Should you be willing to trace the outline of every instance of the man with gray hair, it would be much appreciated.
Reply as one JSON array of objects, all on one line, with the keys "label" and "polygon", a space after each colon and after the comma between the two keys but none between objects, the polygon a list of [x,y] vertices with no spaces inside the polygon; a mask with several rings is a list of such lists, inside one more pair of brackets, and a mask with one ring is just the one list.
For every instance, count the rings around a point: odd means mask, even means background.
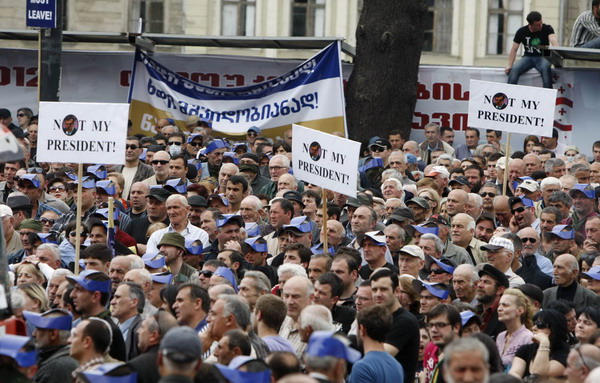
[{"label": "man with gray hair", "polygon": [[563,299],[573,303],[576,312],[580,312],[586,307],[600,304],[600,296],[578,283],[577,278],[579,275],[579,265],[577,260],[572,254],[562,254],[555,258],[554,263],[554,279],[556,286],[544,290],[543,309],[546,309],[551,302]]},{"label": "man with gray hair", "polygon": [[465,382],[467,381],[477,383],[487,383],[489,376],[489,352],[485,345],[476,338],[473,337],[457,338],[444,348],[443,369],[444,380],[449,383]]},{"label": "man with gray hair", "polygon": [[123,282],[124,278],[128,271],[133,270],[132,263],[132,259],[127,256],[121,255],[120,256],[116,256],[110,261],[109,272],[109,276],[111,280],[111,288],[113,294],[121,282]]},{"label": "man with gray hair", "polygon": [[72,317],[66,310],[52,309],[41,314],[25,311],[24,314],[28,324],[35,328],[33,335],[36,341],[36,347],[39,351],[38,368],[33,378],[33,382],[40,383],[67,382],[72,381],[71,373],[78,367],[78,363],[69,355],[69,338],[72,325]]},{"label": "man with gray hair", "polygon": [[453,157],[455,152],[454,148],[439,138],[440,134],[440,128],[438,124],[434,123],[430,123],[424,126],[424,131],[426,140],[419,144],[420,154],[421,152],[421,157],[426,164],[431,164],[431,153],[437,150],[441,150]]},{"label": "man with gray hair", "polygon": [[144,308],[145,298],[143,291],[139,285],[131,282],[124,282],[119,285],[116,290],[111,301],[111,315],[116,320],[125,342],[126,350],[126,360],[130,360],[139,354],[138,343],[138,335],[137,330],[142,322],[141,314]]},{"label": "man with gray hair", "polygon": [[540,188],[542,195],[542,200],[534,202],[536,216],[540,218],[541,211],[545,208],[549,206],[549,198],[552,193],[556,191],[560,191],[562,187],[561,183],[559,179],[554,177],[547,177],[542,180],[540,184]]},{"label": "man with gray hair", "polygon": [[477,220],[483,211],[483,198],[479,194],[475,193],[468,193],[468,200],[465,206],[465,213],[469,215],[474,219]]},{"label": "man with gray hair", "polygon": [[306,277],[300,276],[294,276],[285,282],[282,291],[282,298],[287,308],[287,316],[283,323],[279,332],[279,335],[288,340],[295,348],[297,356],[301,358],[307,344],[301,340],[299,330],[299,317],[304,308],[308,306],[311,302],[311,297],[314,291],[314,287],[310,280]]},{"label": "man with gray hair", "polygon": [[545,174],[549,177],[554,177],[558,179],[567,174],[565,162],[558,158],[550,158],[545,162],[544,167]]},{"label": "man with gray hair", "polygon": [[144,312],[143,310],[142,317],[156,314],[158,310],[156,307],[154,307],[148,298],[149,294],[152,289],[152,277],[149,271],[143,268],[141,269],[133,269],[127,272],[123,280],[125,282],[130,282],[138,284],[142,289],[144,293],[145,297]]},{"label": "man with gray hair", "polygon": [[316,331],[321,331],[336,332],[336,327],[333,323],[332,315],[330,310],[324,306],[319,304],[313,304],[305,307],[302,311],[299,318],[299,322],[300,338],[302,342],[307,343],[312,333]]},{"label": "man with gray hair", "polygon": [[64,266],[62,263],[58,246],[57,244],[44,243],[36,249],[35,255],[40,263],[43,263],[49,266],[55,270]]},{"label": "man with gray hair", "polygon": [[62,269],[57,269],[53,272],[52,276],[49,280],[47,287],[47,291],[49,303],[50,303],[51,307],[56,308],[54,303],[57,293],[59,287],[62,283],[67,281],[66,276],[73,276],[73,274],[69,269]]},{"label": "man with gray hair", "polygon": [[567,359],[567,367],[565,370],[565,374],[569,383],[583,383],[585,380],[595,368],[600,367],[600,349],[594,345],[590,344],[582,344],[574,347],[570,352]]},{"label": "man with gray hair", "polygon": [[259,271],[246,271],[243,278],[240,282],[238,288],[239,288],[238,295],[244,297],[248,303],[251,311],[253,311],[256,303],[260,296],[270,293],[271,289],[270,281],[264,273]]},{"label": "man with gray hair", "polygon": [[461,264],[455,268],[452,280],[452,285],[457,298],[453,302],[462,302],[470,305],[475,308],[479,302],[476,297],[477,288],[477,284],[479,280],[479,276],[474,266],[470,264]]},{"label": "man with gray hair", "polygon": [[[275,197],[275,195],[277,192],[278,181],[280,176],[288,173],[290,166],[290,160],[286,156],[282,155],[275,155],[270,159],[269,164],[269,171],[271,182],[264,186],[262,188],[260,191],[255,191],[255,193],[266,194],[270,199]],[[303,192],[303,185],[300,181],[299,185],[299,189]]]}]

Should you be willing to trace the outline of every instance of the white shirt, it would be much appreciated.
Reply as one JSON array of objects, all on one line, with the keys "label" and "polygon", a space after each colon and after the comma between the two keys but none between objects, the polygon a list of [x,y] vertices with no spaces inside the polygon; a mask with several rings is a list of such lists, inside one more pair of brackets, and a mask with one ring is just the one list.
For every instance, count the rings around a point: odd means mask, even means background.
[{"label": "white shirt", "polygon": [[[205,249],[210,246],[209,237],[206,231],[195,226],[191,224],[188,219],[188,225],[183,231],[179,232],[185,239],[192,240],[200,240],[202,243]],[[150,237],[147,244],[147,252],[158,252],[158,244],[162,238],[162,236],[166,233],[175,231],[170,224],[167,228],[161,229],[154,232]]]}]

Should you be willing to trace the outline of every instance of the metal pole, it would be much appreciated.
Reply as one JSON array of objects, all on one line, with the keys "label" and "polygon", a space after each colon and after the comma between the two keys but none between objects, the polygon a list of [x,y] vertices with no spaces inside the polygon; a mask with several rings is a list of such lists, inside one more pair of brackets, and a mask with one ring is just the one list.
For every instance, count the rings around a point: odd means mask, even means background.
[{"label": "metal pole", "polygon": [[60,86],[61,70],[62,48],[63,16],[62,18],[63,0],[57,0],[56,6],[57,28],[51,29],[42,29],[39,33],[39,48],[38,71],[38,91],[39,101],[60,101]]}]

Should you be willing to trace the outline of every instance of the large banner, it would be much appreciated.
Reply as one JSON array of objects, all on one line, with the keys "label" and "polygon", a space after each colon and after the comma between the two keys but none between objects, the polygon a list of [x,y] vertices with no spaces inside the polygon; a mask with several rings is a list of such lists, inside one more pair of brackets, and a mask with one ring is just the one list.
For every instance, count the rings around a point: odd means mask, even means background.
[{"label": "large banner", "polygon": [[293,140],[292,144],[294,176],[303,181],[352,197],[356,197],[356,191],[358,187],[358,174],[357,170],[361,143],[293,124]]},{"label": "large banner", "polygon": [[134,128],[133,133],[143,133],[149,130],[143,128],[142,124],[155,124],[159,118],[172,118],[183,130],[188,116],[194,115],[211,122],[214,131],[231,135],[243,135],[251,126],[259,126],[268,135],[289,129],[291,124],[298,123],[326,132],[340,132],[345,134],[345,117],[341,69],[339,54],[339,43],[334,43],[286,74],[256,85],[233,88],[216,88],[194,82],[178,74],[173,70],[164,66],[141,51],[136,52],[134,69],[130,92],[130,117]]},{"label": "large banner", "polygon": [[[424,139],[422,127],[429,122],[436,122],[444,126],[451,126],[458,131],[466,130],[468,118],[469,85],[471,79],[506,83],[507,77],[502,68],[421,65],[420,69],[416,108],[414,113],[411,138],[420,142]],[[134,57],[134,52],[96,52],[63,51],[60,98],[66,102],[127,102]],[[151,57],[185,78],[210,87],[227,88],[250,86],[275,78],[298,67],[303,61],[290,59],[215,55],[156,53]],[[554,68],[553,73],[554,88],[559,92],[556,102],[554,125],[559,131],[561,142],[577,145],[583,150],[591,153],[590,137],[597,135],[598,110],[600,110],[600,70],[593,68]],[[1,107],[8,108],[15,116],[19,107],[28,106],[37,114],[37,51],[24,49],[0,49],[0,83]],[[539,72],[532,70],[520,76],[519,85],[542,87]],[[154,124],[147,122],[133,127],[137,131],[143,130],[144,134],[154,134]],[[342,63],[343,79],[348,80],[352,70],[352,64]],[[511,141],[516,148],[525,135],[512,134]],[[464,143],[464,134],[457,134],[455,143]]]},{"label": "large banner", "polygon": [[552,131],[554,123],[554,113],[557,90],[530,86],[512,85],[486,81],[470,80],[469,121],[471,127],[497,130],[516,133],[525,133],[539,136],[552,137]]},{"label": "large banner", "polygon": [[37,160],[44,162],[73,163],[125,164],[125,150],[127,131],[128,104],[73,103],[59,102],[40,102]]}]

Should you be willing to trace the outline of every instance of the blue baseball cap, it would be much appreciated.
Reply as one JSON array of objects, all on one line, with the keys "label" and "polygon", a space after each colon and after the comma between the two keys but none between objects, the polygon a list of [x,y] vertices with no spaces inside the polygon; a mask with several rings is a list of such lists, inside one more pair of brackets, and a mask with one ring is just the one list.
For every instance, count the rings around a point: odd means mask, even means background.
[{"label": "blue baseball cap", "polygon": [[195,138],[199,137],[203,139],[204,141],[204,136],[203,138],[202,134],[197,133],[195,134],[190,134],[187,139],[186,142],[188,143],[192,142]]},{"label": "blue baseball cap", "polygon": [[145,161],[146,159],[147,154],[148,150],[148,148],[142,148],[142,151],[139,157],[140,162],[141,161]]},{"label": "blue baseball cap", "polygon": [[174,277],[172,273],[168,272],[164,272],[162,273],[157,273],[151,274],[151,278],[153,282],[153,283],[157,283],[170,285],[172,283],[173,277]]},{"label": "blue baseball cap", "polygon": [[238,292],[238,288],[236,280],[236,278],[234,275],[232,270],[226,267],[219,266],[213,275],[216,275],[224,278],[230,283],[234,290],[237,295]]},{"label": "blue baseball cap", "polygon": [[363,239],[359,242],[360,246],[363,246],[364,240],[369,239],[373,241],[375,245],[380,246],[386,246],[386,241],[385,234],[381,231],[373,231],[369,232],[366,232],[363,237]]},{"label": "blue baseball cap", "polygon": [[112,180],[101,180],[96,182],[96,187],[98,192],[103,191],[105,194],[112,195],[116,194],[116,186]]},{"label": "blue baseball cap", "polygon": [[408,164],[416,164],[418,160],[416,156],[414,154],[408,153],[404,155]]},{"label": "blue baseball cap", "polygon": [[216,139],[212,141],[211,141],[206,147],[198,152],[198,155],[205,155],[212,152],[213,151],[222,148],[229,148],[229,146],[226,141],[225,141],[221,139]]},{"label": "blue baseball cap", "polygon": [[155,269],[163,267],[166,265],[166,259],[164,255],[164,253],[158,252],[156,253],[147,253],[142,256],[142,259],[145,265],[150,268]]},{"label": "blue baseball cap", "polygon": [[220,216],[218,216],[216,221],[216,225],[219,229],[225,225],[232,223],[238,224],[241,228],[244,228],[245,224],[242,217],[240,215],[230,214],[224,214]]},{"label": "blue baseball cap", "polygon": [[428,255],[427,258],[428,262],[427,263],[427,269],[429,270],[432,263],[434,262],[443,270],[447,273],[449,274],[453,274],[455,269],[455,267],[454,263],[450,260],[446,258],[443,258],[439,260],[435,258]]},{"label": "blue baseball cap", "polygon": [[572,226],[568,225],[555,225],[552,229],[552,231],[548,233],[548,235],[552,236],[558,236],[559,238],[566,239],[574,239],[575,237],[575,232]]},{"label": "blue baseball cap", "polygon": [[[311,250],[313,254],[322,254],[325,252],[324,249],[324,243],[320,243],[311,247]],[[330,246],[328,249],[328,253],[330,254],[334,254],[335,253],[335,249],[334,248]]]},{"label": "blue baseball cap", "polygon": [[173,179],[167,180],[163,187],[165,189],[172,192],[180,194],[185,194],[187,191],[187,183],[185,179],[183,178],[179,178],[177,179]]},{"label": "blue baseball cap", "polygon": [[98,291],[102,293],[111,293],[111,280],[109,279],[105,281],[98,281],[87,279],[90,275],[95,274],[101,272],[94,270],[84,270],[77,276],[67,276],[66,279],[72,284],[78,284],[86,290],[91,292]]},{"label": "blue baseball cap", "polygon": [[365,164],[359,168],[359,172],[365,172],[370,169],[375,168],[383,167],[383,160],[380,158],[371,158]]},{"label": "blue baseball cap", "polygon": [[470,319],[476,316],[477,315],[473,312],[469,310],[464,311],[460,312],[461,320],[461,324],[463,327],[466,326]]},{"label": "blue baseball cap", "polygon": [[433,227],[425,226],[421,225],[412,225],[415,230],[422,234],[430,234],[439,235],[439,227],[437,226]]},{"label": "blue baseball cap", "polygon": [[420,293],[423,288],[427,289],[432,295],[440,299],[447,299],[449,295],[449,291],[448,286],[442,283],[430,283],[421,281],[415,278],[412,282],[412,286],[416,293]]},{"label": "blue baseball cap", "polygon": [[596,196],[594,187],[593,187],[589,184],[575,184],[573,188],[569,192],[569,196],[574,199],[577,194],[582,194],[586,197],[590,199],[595,199]]},{"label": "blue baseball cap", "polygon": [[247,132],[251,132],[251,131],[256,133],[259,134],[261,133],[261,129],[259,127],[255,126],[250,126],[252,127],[248,128]]},{"label": "blue baseball cap", "polygon": [[226,152],[222,155],[224,155],[223,161],[225,162],[225,157],[231,158],[231,162],[235,164],[235,165],[239,165],[239,160],[236,156],[236,153],[234,152]]},{"label": "blue baseball cap", "polygon": [[[42,313],[37,313],[28,311],[24,311],[23,315],[28,323],[36,327],[36,328],[47,329],[65,330],[67,331],[71,330],[73,317],[70,313],[64,310],[60,309],[52,309]],[[47,316],[54,313],[59,313],[63,314],[62,316],[52,317]]]},{"label": "blue baseball cap", "polygon": [[282,226],[282,231],[290,230],[299,232],[303,234],[308,233],[312,231],[312,226],[310,222],[306,216],[294,217],[296,218],[291,219],[290,224]]},{"label": "blue baseball cap", "polygon": [[207,202],[209,205],[211,201],[218,200],[225,206],[229,206],[229,200],[222,194],[212,194],[207,197]]},{"label": "blue baseball cap", "polygon": [[268,252],[268,246],[267,242],[263,237],[259,236],[260,237],[249,238],[245,240],[245,243],[249,245],[255,252]]},{"label": "blue baseball cap", "polygon": [[361,357],[361,354],[347,345],[341,338],[328,331],[316,331],[311,334],[305,353],[308,355],[318,357],[333,357],[343,359],[351,363],[358,361]]},{"label": "blue baseball cap", "polygon": [[20,367],[29,367],[33,365],[37,362],[37,353],[32,344],[32,351],[21,351],[31,341],[31,337],[8,334],[4,334],[0,339],[0,355],[7,356],[15,360]]},{"label": "blue baseball cap", "polygon": [[202,242],[198,239],[185,239],[185,247],[188,253],[194,255],[198,255],[202,254],[203,250],[203,246]]},{"label": "blue baseball cap", "polygon": [[[94,189],[96,186],[95,181],[92,177],[86,176],[84,176],[82,180],[82,188],[89,189]],[[79,181],[76,177],[75,182],[76,185],[77,183],[78,185]]]},{"label": "blue baseball cap", "polygon": [[[102,209],[97,209],[94,213],[95,215],[99,215],[106,219],[110,218],[109,217],[109,209],[107,208],[100,208]],[[119,209],[113,209],[113,220],[119,220],[120,212],[119,214]]]},{"label": "blue baseball cap", "polygon": [[[214,364],[220,372],[229,382],[244,383],[271,383],[271,370],[269,369],[263,371],[257,372],[248,372],[242,371],[220,364]],[[231,361],[230,366],[236,359],[247,358],[250,360],[256,360],[253,358],[242,356],[237,356]]]},{"label": "blue baseball cap", "polygon": [[55,234],[51,233],[37,233],[37,235],[43,243],[58,244]]},{"label": "blue baseball cap", "polygon": [[600,280],[600,266],[595,266],[591,268],[586,272],[583,272],[582,275],[589,278],[596,280]]},{"label": "blue baseball cap", "polygon": [[99,180],[101,180],[107,178],[108,173],[105,166],[103,165],[92,165],[87,167],[87,172],[92,174]]},{"label": "blue baseball cap", "polygon": [[40,188],[41,184],[41,181],[37,178],[37,174],[34,174],[28,173],[19,177],[18,183],[20,183],[22,181],[30,181],[35,188]]},{"label": "blue baseball cap", "polygon": [[[124,375],[114,376],[110,374],[116,369],[127,366],[125,363],[106,363],[97,367],[93,370],[85,371],[81,372],[90,383],[137,383],[137,379],[138,377],[136,372],[132,372],[128,374]],[[127,368],[131,369],[130,367]]]}]

